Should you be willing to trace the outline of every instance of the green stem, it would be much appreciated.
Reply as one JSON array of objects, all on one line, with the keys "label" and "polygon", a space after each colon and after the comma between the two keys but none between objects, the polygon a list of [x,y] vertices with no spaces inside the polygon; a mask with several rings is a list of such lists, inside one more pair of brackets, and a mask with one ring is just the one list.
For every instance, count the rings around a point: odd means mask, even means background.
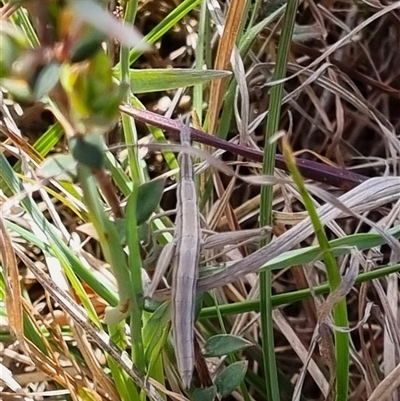
[{"label": "green stem", "polygon": [[[260,300],[258,299],[249,301],[237,302],[233,304],[228,304],[218,305],[218,311],[216,306],[203,308],[199,316],[199,320],[212,319],[222,316],[241,314],[239,313],[260,312]],[[326,294],[330,292],[330,283],[328,282],[317,286],[312,289],[308,288],[281,294],[276,294],[271,297],[271,302],[273,307],[288,305],[310,298],[313,296]],[[358,284],[385,277],[390,274],[396,273],[400,271],[400,264],[384,267],[368,272],[362,273],[358,275],[355,281]]]},{"label": "green stem", "polygon": [[[130,323],[132,339],[132,359],[142,373],[146,373],[146,365],[142,334],[144,301],[141,275],[142,263],[140,256],[138,229],[136,217],[137,195],[137,190],[139,185],[144,179],[138,155],[138,150],[137,146],[129,146],[138,144],[136,127],[133,119],[123,113],[122,118],[122,124],[126,144],[127,144],[129,164],[133,187],[132,192],[129,197],[126,209],[127,235],[127,243],[129,251],[128,259],[128,263],[130,274],[131,299],[132,305],[130,312]],[[129,48],[121,45],[120,54],[120,70],[121,84],[126,85],[129,89],[125,100],[129,105],[131,102],[131,86],[129,70],[130,66],[129,56],[130,52]],[[129,0],[126,2],[124,22],[128,25],[133,25],[136,16],[138,5],[138,0]]]},{"label": "green stem", "polygon": [[129,251],[128,262],[132,292],[131,300],[132,304],[130,318],[130,323],[132,339],[132,358],[140,371],[144,374],[146,370],[145,352],[142,332],[143,324],[143,315],[144,303],[141,272],[142,270],[142,262],[140,256],[140,247],[139,249],[140,240],[138,234],[138,230],[136,217],[137,203],[137,190],[138,186],[135,183],[133,190],[128,200],[126,217],[127,225],[127,239]]},{"label": "green stem", "polygon": [[[132,180],[137,182],[141,182],[143,177],[143,173],[140,167],[140,164],[138,156],[138,149],[136,145],[138,142],[136,127],[133,119],[123,113],[122,116],[122,124],[125,140],[127,147],[128,157],[131,176]],[[131,102],[131,85],[129,73],[130,63],[129,58],[130,50],[125,46],[121,45],[120,52],[120,62],[119,66],[120,70],[121,84],[127,86],[127,95],[125,100],[129,105]],[[125,15],[125,23],[129,25],[133,25],[137,10],[138,3],[137,0],[130,0],[126,2]]]}]

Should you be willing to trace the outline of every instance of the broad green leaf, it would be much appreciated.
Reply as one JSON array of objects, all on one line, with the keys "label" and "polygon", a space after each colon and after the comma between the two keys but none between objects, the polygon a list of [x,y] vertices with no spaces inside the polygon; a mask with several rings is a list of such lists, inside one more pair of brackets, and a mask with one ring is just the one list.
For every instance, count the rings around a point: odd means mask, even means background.
[{"label": "broad green leaf", "polygon": [[[379,234],[371,233],[361,233],[357,234],[353,234],[335,239],[330,241],[330,245],[331,251],[335,257],[349,254],[352,248],[356,247],[360,251],[368,249],[385,244],[387,242]],[[292,250],[285,252],[263,265],[259,270],[272,270],[294,266],[295,265],[308,263],[322,259],[323,253],[319,245],[315,245],[304,248]],[[400,227],[394,227],[387,231],[396,238],[400,238]]]},{"label": "broad green leaf", "polygon": [[214,382],[216,386],[221,397],[225,397],[231,394],[240,384],[243,380],[247,371],[247,361],[240,361],[234,363],[230,365],[221,372],[216,378]]},{"label": "broad green leaf", "polygon": [[196,388],[193,392],[192,397],[192,401],[213,401],[216,397],[217,393],[217,389],[215,385],[210,387],[204,388]]},{"label": "broad green leaf", "polygon": [[242,350],[243,349],[252,346],[252,343],[240,337],[232,335],[224,334],[216,335],[208,339],[205,344],[203,353],[205,357],[219,357]]},{"label": "broad green leaf", "polygon": [[31,317],[24,311],[23,317],[24,335],[43,352],[43,355],[50,356],[47,343],[44,339],[44,335],[33,321]]},{"label": "broad green leaf", "polygon": [[140,396],[138,392],[137,388],[130,378],[121,368],[120,364],[113,360],[110,356],[106,354],[107,362],[109,370],[110,368],[112,379],[114,380],[116,389],[118,393],[119,397],[118,399],[125,401],[135,401],[140,400]]},{"label": "broad green leaf", "polygon": [[201,84],[209,81],[222,78],[230,75],[230,71],[216,70],[177,69],[152,69],[138,70],[130,69],[130,76],[132,92],[136,94],[168,90]]},{"label": "broad green leaf", "polygon": [[[108,365],[111,371],[111,375],[115,383],[115,386],[118,393],[122,400],[126,401],[135,400],[139,400],[139,395],[137,390],[132,381],[121,368],[121,366],[117,363],[108,355],[106,356]],[[126,349],[127,343],[125,332],[125,323],[119,323],[118,325],[112,326],[108,326],[109,335],[113,342],[121,349]]]},{"label": "broad green leaf", "polygon": [[[137,192],[137,199],[134,206],[132,205],[128,198],[127,206],[125,211],[128,216],[129,210],[129,204],[132,207],[136,207],[136,223],[139,228],[138,234],[144,241],[148,241],[149,237],[148,227],[144,227],[144,225],[159,205],[163,192],[165,181],[160,179],[147,182],[139,186]],[[128,237],[129,229],[128,224],[132,224],[129,218],[123,218],[116,222],[116,226],[121,242],[125,244]]]},{"label": "broad green leaf", "polygon": [[88,135],[83,137],[79,136],[72,137],[69,141],[69,145],[71,153],[76,161],[87,167],[92,170],[101,170],[104,166],[105,160],[102,138],[98,135]]}]

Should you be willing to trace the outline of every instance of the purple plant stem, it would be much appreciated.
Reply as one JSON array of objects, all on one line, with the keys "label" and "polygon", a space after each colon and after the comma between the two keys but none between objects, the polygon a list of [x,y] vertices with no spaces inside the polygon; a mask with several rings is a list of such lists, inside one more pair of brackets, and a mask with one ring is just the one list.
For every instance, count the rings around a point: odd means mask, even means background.
[{"label": "purple plant stem", "polygon": [[[300,171],[304,177],[339,188],[347,190],[351,189],[368,179],[368,177],[343,169],[304,159],[296,158],[296,163]],[[191,139],[200,143],[220,149],[222,149],[250,160],[262,162],[263,158],[263,152],[253,149],[235,144],[191,127]],[[141,122],[152,125],[163,130],[175,139],[179,139],[179,135],[182,124],[180,121],[174,120],[146,110],[142,110],[128,105],[121,105],[120,110]],[[282,155],[276,155],[275,163],[276,167],[288,171],[285,161]]]}]

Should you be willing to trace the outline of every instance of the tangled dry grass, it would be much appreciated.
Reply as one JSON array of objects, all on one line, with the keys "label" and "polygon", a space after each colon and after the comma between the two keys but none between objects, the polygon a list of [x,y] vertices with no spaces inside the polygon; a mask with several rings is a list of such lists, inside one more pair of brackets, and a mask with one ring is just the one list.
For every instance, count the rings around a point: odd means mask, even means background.
[{"label": "tangled dry grass", "polygon": [[[353,171],[367,177],[399,177],[400,141],[400,1],[308,1],[299,3],[284,88],[280,128],[285,130],[298,157]],[[53,257],[11,230],[11,248],[3,252],[2,264],[16,264],[20,276],[13,283],[21,284],[23,299],[16,300],[37,327],[24,329],[40,332],[46,349],[38,349],[32,342],[20,343],[27,331],[15,336],[9,331],[10,310],[2,306],[1,391],[2,399],[122,399],[104,366],[112,370],[112,362],[84,334],[68,313],[52,298],[32,270],[49,270],[58,283],[66,283],[61,271],[52,270]],[[335,399],[335,376],[338,363],[335,359],[331,319],[324,320],[338,301],[327,298],[327,277],[324,262],[317,258],[272,271],[273,316],[276,364],[279,370],[280,400],[300,399],[311,401]],[[382,245],[336,257],[343,276],[349,271],[358,276],[345,288],[350,338],[349,400],[399,400],[400,339],[399,334],[398,275],[395,269],[381,276],[372,275],[379,269],[394,266],[399,262],[391,247]],[[203,116],[213,108],[215,116],[214,130],[229,140],[245,132],[249,136],[247,144],[257,150],[266,146],[264,137],[274,69],[282,26],[282,13],[259,33],[235,74],[239,89],[234,92],[233,111],[221,94],[229,94],[228,82],[220,88],[206,87],[203,96]],[[252,273],[208,296],[195,329],[201,348],[206,338],[222,330],[246,338],[254,345],[242,351],[236,358],[248,361],[247,394],[239,387],[228,399],[266,400],[262,356],[258,274]],[[34,199],[49,221],[68,234],[80,259],[107,281],[114,282],[104,263],[104,256],[76,199],[65,201],[65,189],[52,183],[50,194],[34,192]],[[260,191],[257,187],[222,176],[214,184],[212,200],[203,211],[209,229],[219,232],[257,228],[260,210]],[[198,58],[200,9],[198,6],[158,40],[154,51],[141,56],[134,64],[134,68],[191,68]],[[2,132],[0,149],[13,166],[20,158],[17,148],[31,155],[26,143],[33,145],[55,123],[55,118],[41,103],[17,104],[4,93],[3,126],[12,129],[12,120],[27,142],[19,142]],[[399,226],[399,199],[393,192],[387,200],[368,203],[375,189],[369,188],[370,193],[358,194],[366,206],[354,205],[353,214],[345,213],[328,224],[327,235],[331,239],[372,232],[366,218],[385,231]],[[281,237],[308,216],[296,187],[276,184],[273,195],[273,239]],[[137,95],[148,110],[175,118],[191,111],[196,94],[191,88]],[[218,2],[225,17],[240,1],[208,1],[209,23],[205,61],[210,67],[230,68],[229,59],[223,60],[224,49],[219,48],[218,20],[211,10]],[[135,25],[145,36],[182,2],[175,0],[147,0],[139,2]],[[146,155],[150,178],[166,175],[169,180],[160,206],[165,211],[175,209],[174,175],[159,151]],[[186,399],[175,376],[170,347],[164,349],[166,384],[151,382],[158,389],[168,387],[166,399]],[[18,201],[1,188],[1,203],[14,202],[3,217],[13,224],[29,230],[31,226]],[[257,163],[224,153],[222,160],[238,168],[241,174],[254,175],[261,170]],[[102,317],[107,301],[81,281],[98,317]],[[252,26],[267,18],[285,2],[262,2]],[[232,250],[228,260],[240,260],[257,249],[258,243]],[[108,145],[119,144],[123,139],[120,124],[108,134]],[[315,184],[336,198],[346,193],[328,183]],[[297,242],[293,249],[315,245],[317,239],[313,234]],[[15,6],[2,1],[1,17],[11,18]],[[34,176],[33,157],[22,171],[27,180]],[[235,27],[245,31],[251,14],[237,17],[241,25]],[[200,370],[196,382],[204,385],[211,377]],[[137,122],[139,136],[146,137],[149,133],[147,126]],[[207,360],[206,371],[217,369],[221,361]],[[65,150],[66,145],[61,139],[53,148],[54,153]],[[152,264],[149,249],[143,249],[143,259]],[[317,194],[313,200],[322,204],[328,202]],[[212,305],[215,299],[222,305],[219,313]],[[276,170],[277,177],[288,178],[282,170]],[[227,125],[220,122],[230,115]],[[117,151],[120,160],[127,156]],[[221,95],[221,105],[214,100]],[[119,60],[116,46],[114,57]]]}]

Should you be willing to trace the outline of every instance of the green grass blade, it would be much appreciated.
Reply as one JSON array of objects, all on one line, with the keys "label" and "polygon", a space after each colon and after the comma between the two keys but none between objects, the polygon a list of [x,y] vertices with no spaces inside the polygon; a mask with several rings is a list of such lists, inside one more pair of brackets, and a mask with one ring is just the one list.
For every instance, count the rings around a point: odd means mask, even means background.
[{"label": "green grass blade", "polygon": [[[111,305],[116,306],[118,302],[118,298],[116,289],[112,287],[108,281],[104,280],[103,276],[95,273],[84,266],[80,261],[67,246],[63,246],[59,247],[57,243],[57,248],[62,250],[64,256],[75,273],[97,294]],[[6,220],[6,225],[8,229],[18,234],[27,241],[33,245],[37,246],[41,250],[47,252],[52,256],[56,256],[55,252],[48,242],[46,243],[40,240],[37,236],[12,222]],[[52,238],[51,234],[47,236]]]},{"label": "green grass blade", "polygon": [[[131,293],[130,323],[132,339],[132,358],[141,373],[146,373],[146,365],[142,333],[143,313],[143,303],[144,305],[141,273],[142,263],[140,255],[136,210],[137,210],[137,195],[139,184],[145,182],[145,175],[141,167],[137,147],[138,141],[137,132],[134,120],[123,113],[122,118],[122,125],[123,133],[127,147],[130,176],[132,180],[130,193],[126,209],[126,228],[128,251],[128,263]],[[126,99],[127,104],[131,104],[132,80],[130,76],[130,52],[128,48],[121,46],[120,51],[120,61],[119,76],[122,84],[128,87]],[[139,1],[135,0],[126,3],[125,14],[125,23],[128,25],[133,25],[136,15]]]},{"label": "green grass blade", "polygon": [[23,8],[19,8],[16,13],[12,17],[15,24],[18,28],[22,29],[31,46],[34,48],[39,46],[40,44],[38,37],[34,29],[30,20],[29,19],[29,15],[27,11]]},{"label": "green grass blade", "polygon": [[[319,219],[318,214],[312,199],[308,192],[303,179],[296,165],[295,159],[286,137],[283,140],[283,152],[288,166],[292,176],[298,188],[315,230],[315,233],[322,251],[331,292],[332,293],[338,288],[342,281],[339,267],[331,250],[327,236],[323,226]],[[336,400],[346,400],[348,396],[349,377],[350,345],[349,332],[335,331],[336,373]],[[334,308],[333,313],[335,326],[347,329],[349,327],[347,313],[346,297],[343,297]]]},{"label": "green grass blade", "polygon": [[[195,66],[196,70],[202,70],[204,65],[205,57],[205,52],[206,40],[208,29],[208,19],[207,6],[206,1],[203,1],[201,5],[199,24],[198,34],[198,38],[196,50],[196,55]],[[201,125],[203,121],[203,83],[199,83],[195,85],[193,92],[193,107],[196,112]]]},{"label": "green grass blade", "polygon": [[[115,382],[115,385],[119,395],[123,401],[135,401],[139,400],[139,394],[138,390],[132,381],[130,377],[127,376],[125,371],[122,370],[120,365],[115,361],[111,358],[107,356],[107,362],[109,367],[111,371],[112,377]],[[108,326],[110,337],[119,349],[123,350],[126,348],[127,344],[125,333],[124,323],[117,324],[119,325]]]},{"label": "green grass blade", "polygon": [[33,146],[42,156],[46,156],[49,152],[53,150],[55,146],[59,143],[64,133],[62,126],[58,122],[53,125],[37,140]]},{"label": "green grass blade", "polygon": [[[260,290],[262,339],[263,359],[267,392],[270,400],[275,401],[280,401],[280,395],[275,355],[272,310],[271,289],[272,285],[271,272],[264,272],[260,274]],[[265,144],[263,164],[263,174],[272,175],[274,171],[275,161],[276,145],[270,142],[270,138],[274,135],[279,128],[279,124],[281,111],[281,102],[283,90],[283,85],[279,84],[271,88],[270,105],[265,136]],[[286,74],[287,62],[294,28],[295,20],[298,4],[298,0],[288,0],[278,50],[277,60],[273,76],[273,80],[278,80],[284,78]],[[270,226],[272,222],[272,203],[273,197],[272,186],[262,188],[261,194],[260,221],[260,226]]]},{"label": "green grass blade", "polygon": [[140,70],[130,69],[129,74],[130,81],[133,94],[150,93],[175,89],[197,85],[201,84],[230,75],[230,71],[207,70],[185,69],[175,68],[177,69],[150,69]]},{"label": "green grass blade", "polygon": [[[150,33],[145,36],[145,41],[149,44],[153,44],[157,42],[166,32],[174,26],[192,10],[198,5],[199,5],[202,0],[185,0],[180,4],[153,29]],[[133,49],[130,54],[129,62],[132,64],[139,58],[142,52],[135,49]]]}]

